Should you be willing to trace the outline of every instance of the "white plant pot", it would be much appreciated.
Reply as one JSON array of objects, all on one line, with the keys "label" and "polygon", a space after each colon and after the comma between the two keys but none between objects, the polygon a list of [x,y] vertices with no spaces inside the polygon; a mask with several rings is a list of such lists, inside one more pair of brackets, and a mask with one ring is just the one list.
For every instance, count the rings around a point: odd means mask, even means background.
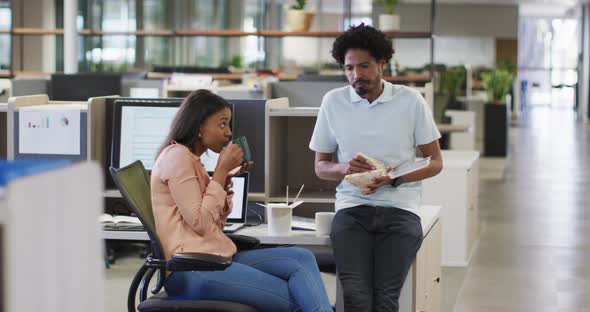
[{"label": "white plant pot", "polygon": [[309,31],[313,22],[314,17],[315,13],[311,12],[307,12],[302,10],[287,10],[287,23],[291,31]]},{"label": "white plant pot", "polygon": [[400,29],[400,19],[399,15],[392,15],[382,14],[380,15],[379,16],[379,26],[381,31],[399,31]]}]

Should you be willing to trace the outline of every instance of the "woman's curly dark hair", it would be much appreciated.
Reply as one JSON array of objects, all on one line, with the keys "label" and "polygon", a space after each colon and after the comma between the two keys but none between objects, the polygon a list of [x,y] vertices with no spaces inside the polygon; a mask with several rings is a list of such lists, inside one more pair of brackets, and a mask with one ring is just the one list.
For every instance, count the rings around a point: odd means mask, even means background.
[{"label": "woman's curly dark hair", "polygon": [[357,26],[352,26],[345,32],[335,39],[331,53],[333,57],[340,65],[344,65],[345,55],[349,49],[359,49],[368,51],[376,60],[384,60],[387,64],[390,60],[394,52],[391,41],[383,32],[363,23]]}]

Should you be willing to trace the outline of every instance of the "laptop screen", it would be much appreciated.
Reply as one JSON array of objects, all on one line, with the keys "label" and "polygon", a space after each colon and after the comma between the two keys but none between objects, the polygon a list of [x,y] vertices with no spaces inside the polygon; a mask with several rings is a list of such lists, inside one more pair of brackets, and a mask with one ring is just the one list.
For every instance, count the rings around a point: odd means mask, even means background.
[{"label": "laptop screen", "polygon": [[232,200],[233,206],[232,212],[230,214],[227,219],[228,222],[239,223],[245,223],[248,203],[248,179],[250,173],[246,172],[241,175],[232,178],[233,186],[232,188],[234,193]]}]

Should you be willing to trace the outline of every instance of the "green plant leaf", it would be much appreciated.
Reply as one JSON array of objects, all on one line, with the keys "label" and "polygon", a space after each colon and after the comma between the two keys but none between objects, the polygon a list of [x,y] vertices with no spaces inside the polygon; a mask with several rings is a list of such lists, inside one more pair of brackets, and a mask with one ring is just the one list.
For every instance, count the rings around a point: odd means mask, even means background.
[{"label": "green plant leaf", "polygon": [[296,4],[294,4],[290,6],[290,9],[297,10],[304,10],[306,4],[306,0],[296,0]]},{"label": "green plant leaf", "polygon": [[495,70],[487,72],[481,74],[483,83],[486,90],[488,94],[488,100],[494,102],[499,103],[503,103],[507,94],[510,90],[514,77],[512,73],[505,69],[495,69]]},{"label": "green plant leaf", "polygon": [[393,15],[395,12],[395,5],[397,4],[398,0],[380,0],[380,1],[384,8],[385,13],[391,15]]}]

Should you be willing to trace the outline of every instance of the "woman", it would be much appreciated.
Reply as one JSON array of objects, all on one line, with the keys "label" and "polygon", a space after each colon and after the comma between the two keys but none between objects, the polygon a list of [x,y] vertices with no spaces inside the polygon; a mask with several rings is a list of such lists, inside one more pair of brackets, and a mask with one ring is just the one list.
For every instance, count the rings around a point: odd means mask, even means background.
[{"label": "woman", "polygon": [[[253,163],[242,164],[243,152],[239,146],[228,142],[232,133],[229,126],[231,118],[231,106],[222,98],[206,90],[197,90],[189,95],[182,104],[173,121],[170,132],[156,159],[151,177],[152,200],[157,234],[161,242],[167,259],[177,252],[201,252],[233,258],[233,264],[223,271],[206,271],[174,272],[169,275],[165,283],[165,289],[171,297],[186,299],[222,300],[243,303],[264,311],[332,311],[313,254],[304,249],[294,247],[261,249],[237,252],[235,244],[222,232],[224,223],[231,210],[231,171],[239,166],[238,175]],[[220,154],[211,180],[199,158],[208,148]]]}]

